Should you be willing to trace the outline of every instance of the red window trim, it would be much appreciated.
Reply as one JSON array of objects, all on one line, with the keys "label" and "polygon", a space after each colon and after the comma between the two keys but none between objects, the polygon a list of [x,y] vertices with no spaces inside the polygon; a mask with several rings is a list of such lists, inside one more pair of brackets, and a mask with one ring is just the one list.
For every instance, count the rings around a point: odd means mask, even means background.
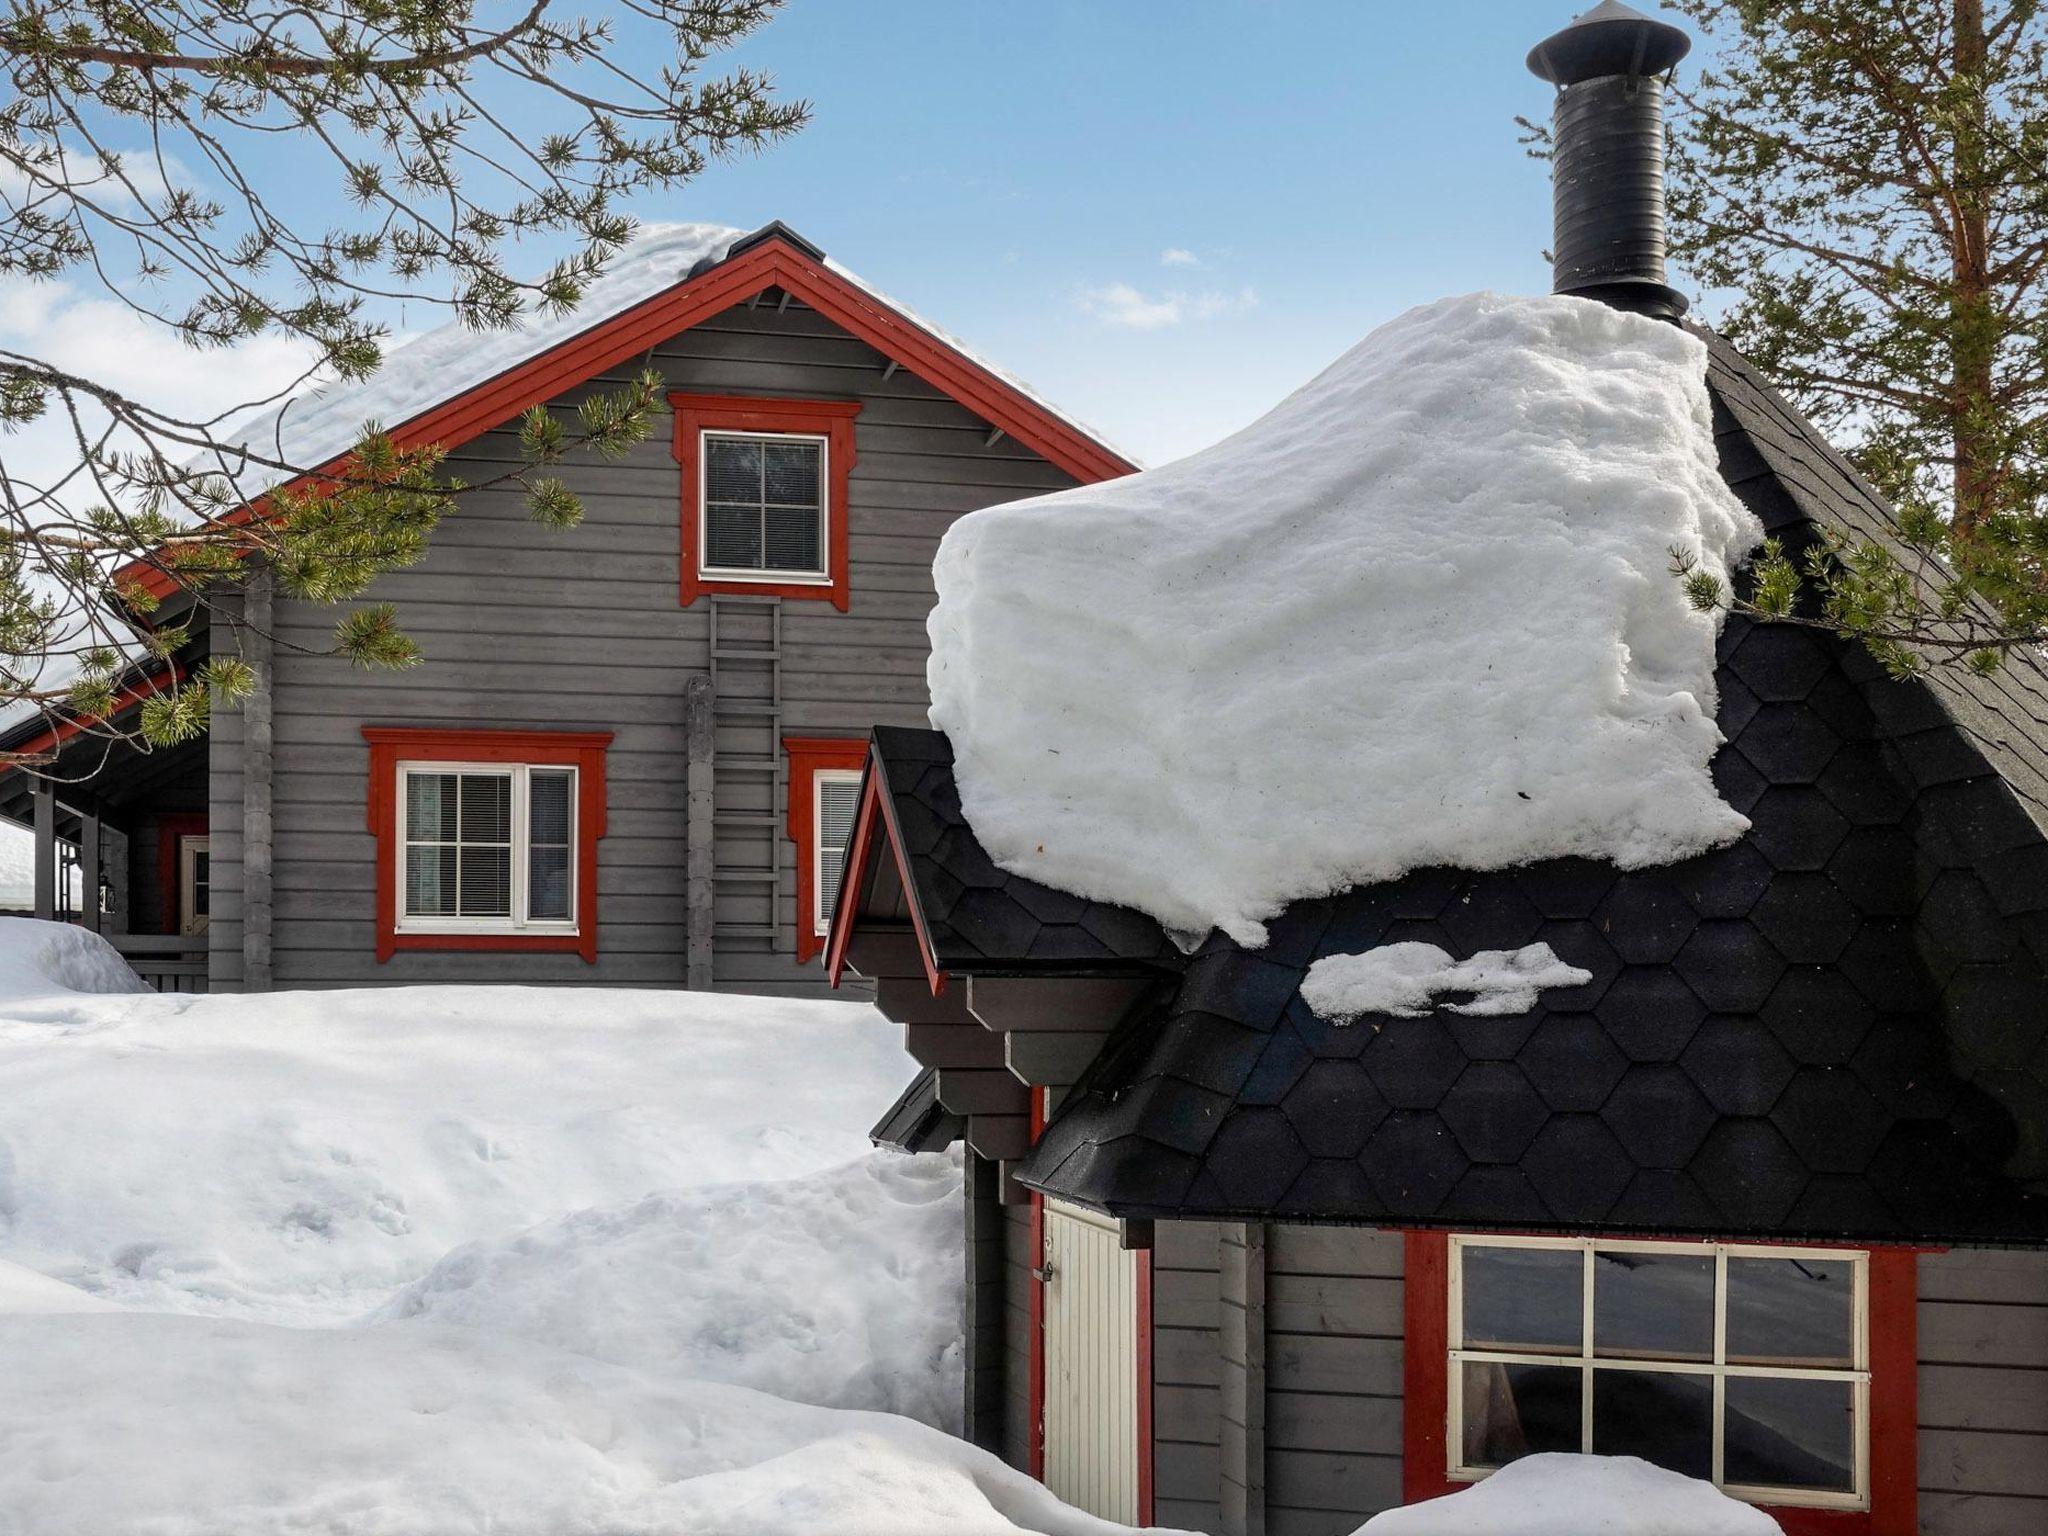
[{"label": "red window trim", "polygon": [[[1870,1248],[1868,1263],[1870,1509],[1861,1512],[1763,1505],[1789,1536],[1915,1536],[1917,1521],[1917,1251],[1903,1248]],[[1405,1235],[1405,1308],[1403,1501],[1416,1503],[1472,1486],[1447,1477],[1449,1233],[1410,1231]]]},{"label": "red window trim", "polygon": [[209,815],[204,812],[175,812],[160,814],[157,819],[157,869],[161,908],[160,930],[167,935],[180,934],[180,885],[178,861],[180,844],[185,838],[210,836]]},{"label": "red window trim", "polygon": [[[845,881],[866,884],[868,858],[878,832],[895,864],[906,895],[912,927],[932,997],[943,996],[951,974],[938,967],[935,951],[920,908],[913,895],[915,887],[890,804],[879,762],[870,755],[860,805],[846,864]],[[841,985],[851,938],[860,918],[858,888],[854,899],[842,903],[825,945],[825,964],[829,985],[836,989]]]},{"label": "red window trim", "polygon": [[[606,833],[606,755],[613,733],[376,727],[361,729],[369,748],[368,829],[376,839],[376,958],[381,964],[401,950],[566,952],[594,964],[598,954],[597,843]],[[576,934],[426,934],[397,932],[399,835],[397,826],[396,771],[400,761],[495,762],[578,768]]]},{"label": "red window trim", "polygon": [[[830,601],[841,613],[849,609],[848,548],[848,483],[856,460],[854,420],[862,408],[860,402],[672,393],[668,398],[673,414],[673,454],[681,469],[681,537],[680,602],[686,608],[704,594],[733,594]],[[825,583],[798,583],[703,577],[700,573],[701,490],[700,449],[702,432],[719,430],[823,436],[827,441]]]},{"label": "red window trim", "polygon": [[[795,958],[799,964],[807,964],[825,948],[828,935],[817,935],[812,917],[816,894],[815,776],[822,770],[860,771],[866,764],[868,744],[864,738],[785,737],[782,744],[788,757],[788,801],[786,809],[787,832],[796,849],[796,889]],[[852,848],[849,840],[846,874],[852,873]]]}]

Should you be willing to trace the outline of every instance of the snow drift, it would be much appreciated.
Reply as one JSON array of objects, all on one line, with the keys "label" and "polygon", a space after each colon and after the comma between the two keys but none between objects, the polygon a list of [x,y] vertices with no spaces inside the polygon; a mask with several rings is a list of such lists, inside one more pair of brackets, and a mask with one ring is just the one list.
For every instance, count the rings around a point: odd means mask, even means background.
[{"label": "snow drift", "polygon": [[1762,535],[1717,473],[1703,343],[1678,328],[1584,300],[1477,295],[1424,306],[1384,326],[1261,420],[1213,448],[1146,474],[979,511],[953,524],[936,558],[930,719],[952,739],[963,807],[997,863],[1058,888],[1143,909],[1183,934],[1219,926],[1248,944],[1286,903],[1435,864],[1484,870],[1573,853],[1635,867],[1674,860],[1734,838],[1747,822],[1717,797],[1706,770],[1715,747],[1714,618],[1694,612],[1668,570],[1674,546],[1724,574]]},{"label": "snow drift", "polygon": [[27,999],[47,998],[62,999],[71,994],[135,994],[149,991],[127,963],[103,937],[71,925],[24,918],[0,918],[0,1009]]},{"label": "snow drift", "polygon": [[580,1211],[520,1234],[458,1248],[381,1310],[379,1318],[417,1318],[562,1345],[594,1358],[646,1368],[670,1379],[690,1377],[751,1387],[804,1403],[883,1409],[943,1427],[956,1423],[963,1389],[958,1282],[965,1269],[960,1170],[956,1158],[881,1154],[807,1179],[723,1186],[651,1197],[626,1207]]},{"label": "snow drift", "polygon": [[1515,1461],[1476,1484],[1454,1494],[1387,1511],[1368,1520],[1355,1536],[1783,1536],[1778,1523],[1760,1509],[1731,1498],[1709,1484],[1634,1458],[1544,1452]]}]

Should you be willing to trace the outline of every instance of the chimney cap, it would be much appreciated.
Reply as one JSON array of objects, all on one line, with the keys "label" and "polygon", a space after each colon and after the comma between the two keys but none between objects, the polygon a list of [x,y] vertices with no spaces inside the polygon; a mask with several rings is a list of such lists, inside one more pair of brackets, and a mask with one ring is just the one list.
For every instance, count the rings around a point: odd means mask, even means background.
[{"label": "chimney cap", "polygon": [[1600,77],[1619,75],[1650,76],[1663,74],[1686,56],[1692,43],[1682,29],[1646,15],[1617,0],[1604,0],[1532,50],[1527,59],[1528,68],[1539,77],[1561,87]]}]

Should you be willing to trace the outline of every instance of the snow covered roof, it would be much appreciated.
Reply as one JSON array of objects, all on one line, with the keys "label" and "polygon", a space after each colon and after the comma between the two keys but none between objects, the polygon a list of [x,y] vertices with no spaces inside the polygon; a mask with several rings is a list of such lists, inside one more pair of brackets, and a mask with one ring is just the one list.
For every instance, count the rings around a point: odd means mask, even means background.
[{"label": "snow covered roof", "polygon": [[[1790,627],[1733,620],[1719,638],[1711,680],[1722,744],[1709,765],[1717,797],[1748,824],[1737,840],[1668,865],[1622,870],[1606,859],[1560,856],[1489,872],[1434,866],[1285,907],[1254,946],[1217,931],[1193,956],[1159,955],[1153,997],[1071,1025],[1116,1031],[1018,1172],[1027,1186],[1128,1218],[1303,1219],[1397,1225],[1853,1241],[2048,1243],[2048,849],[2035,790],[2048,766],[2031,658],[1990,692],[1959,676],[1893,681],[1858,646]],[[848,873],[832,950],[849,954],[842,927],[906,919],[874,908],[885,862],[904,871],[910,919],[929,930],[939,980],[973,941],[967,975],[1085,975],[1086,963],[1033,964],[1051,915],[1113,933],[1115,909],[996,868],[953,775],[954,750],[941,733],[885,732],[874,743],[896,843]],[[1717,339],[1705,375],[1718,473],[1757,520],[1796,552],[1828,529],[1857,530],[1884,508],[1818,433]],[[1584,979],[1548,975],[1529,1006],[1498,1013],[1464,1007],[1487,987],[1435,991],[1425,1018],[1382,1007],[1345,1023],[1304,985],[1320,961],[1423,946],[1457,961],[1539,947]]]},{"label": "snow covered roof", "polygon": [[[455,321],[391,346],[379,371],[366,381],[342,387],[313,388],[231,431],[227,442],[301,466],[323,465],[353,447],[371,420],[389,429],[480,386],[530,358],[591,331],[631,309],[706,272],[763,240],[780,237],[1049,413],[1102,444],[1100,433],[1062,412],[1045,397],[828,256],[779,221],[754,232],[708,223],[650,223],[642,226],[570,312],[553,316],[530,313],[509,329],[481,332]],[[260,480],[240,487],[251,496],[266,487]]]},{"label": "snow covered roof", "polygon": [[[1083,482],[1124,475],[1136,462],[1017,379],[836,262],[779,221],[750,233],[705,223],[644,225],[568,316],[529,315],[506,331],[479,333],[453,322],[390,349],[378,373],[360,384],[311,391],[234,430],[234,441],[301,467],[322,468],[345,454],[372,420],[401,444],[434,443],[451,449],[717,312],[772,287],[782,288]],[[174,578],[144,559],[119,573],[162,598],[178,589]],[[281,477],[250,468],[236,476],[238,491],[253,499]]]}]

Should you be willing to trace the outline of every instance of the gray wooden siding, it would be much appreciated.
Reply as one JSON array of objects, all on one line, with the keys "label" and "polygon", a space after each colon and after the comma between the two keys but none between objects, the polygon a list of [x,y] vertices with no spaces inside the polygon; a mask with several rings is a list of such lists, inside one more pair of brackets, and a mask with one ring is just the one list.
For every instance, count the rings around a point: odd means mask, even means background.
[{"label": "gray wooden siding", "polygon": [[1918,1356],[1920,1527],[1925,1536],[2015,1536],[2048,1530],[2048,1255],[1958,1250],[1919,1259]]},{"label": "gray wooden siding", "polygon": [[1152,1253],[1153,1336],[1152,1340],[1155,1522],[1161,1526],[1204,1531],[1220,1529],[1219,1455],[1223,1317],[1217,1224],[1199,1222],[1164,1222],[1157,1224]]},{"label": "gray wooden siding", "polygon": [[[422,564],[381,578],[367,600],[391,600],[428,659],[405,673],[370,673],[292,649],[327,645],[336,611],[279,600],[275,698],[275,983],[279,988],[430,980],[679,985],[685,980],[683,681],[708,665],[706,602],[677,604],[682,494],[665,418],[655,436],[618,462],[577,461],[562,474],[585,500],[585,523],[562,532],[533,525],[514,489],[476,489],[440,528]],[[802,306],[732,309],[656,348],[649,360],[678,391],[862,400],[850,493],[850,612],[819,601],[784,602],[783,733],[860,736],[876,723],[924,724],[930,561],[942,532],[961,512],[1071,484],[1071,477],[1005,438],[992,448],[978,419],[903,369],[885,382],[881,355]],[[368,724],[611,730],[608,835],[599,847],[600,961],[520,953],[403,952],[380,966],[374,956],[374,845],[364,826],[367,754],[359,728]],[[240,982],[239,722],[225,714],[214,724],[213,771],[216,984]],[[797,969],[787,940],[721,943],[713,969],[718,986],[754,991],[810,992],[822,985],[815,967]],[[476,485],[504,471],[516,454],[512,436],[498,431],[452,456],[451,471]],[[795,921],[794,848],[774,830],[784,875],[778,920],[789,933]],[[757,809],[784,814],[763,789]]]},{"label": "gray wooden siding", "polygon": [[1030,1207],[1012,1204],[1003,1208],[1005,1220],[1004,1280],[1002,1302],[1004,1350],[1004,1426],[998,1453],[1012,1466],[1028,1472],[1031,1431],[1029,1405],[1029,1376],[1031,1355],[1030,1296],[1033,1281],[1029,1272],[1039,1261],[1031,1243]]}]

